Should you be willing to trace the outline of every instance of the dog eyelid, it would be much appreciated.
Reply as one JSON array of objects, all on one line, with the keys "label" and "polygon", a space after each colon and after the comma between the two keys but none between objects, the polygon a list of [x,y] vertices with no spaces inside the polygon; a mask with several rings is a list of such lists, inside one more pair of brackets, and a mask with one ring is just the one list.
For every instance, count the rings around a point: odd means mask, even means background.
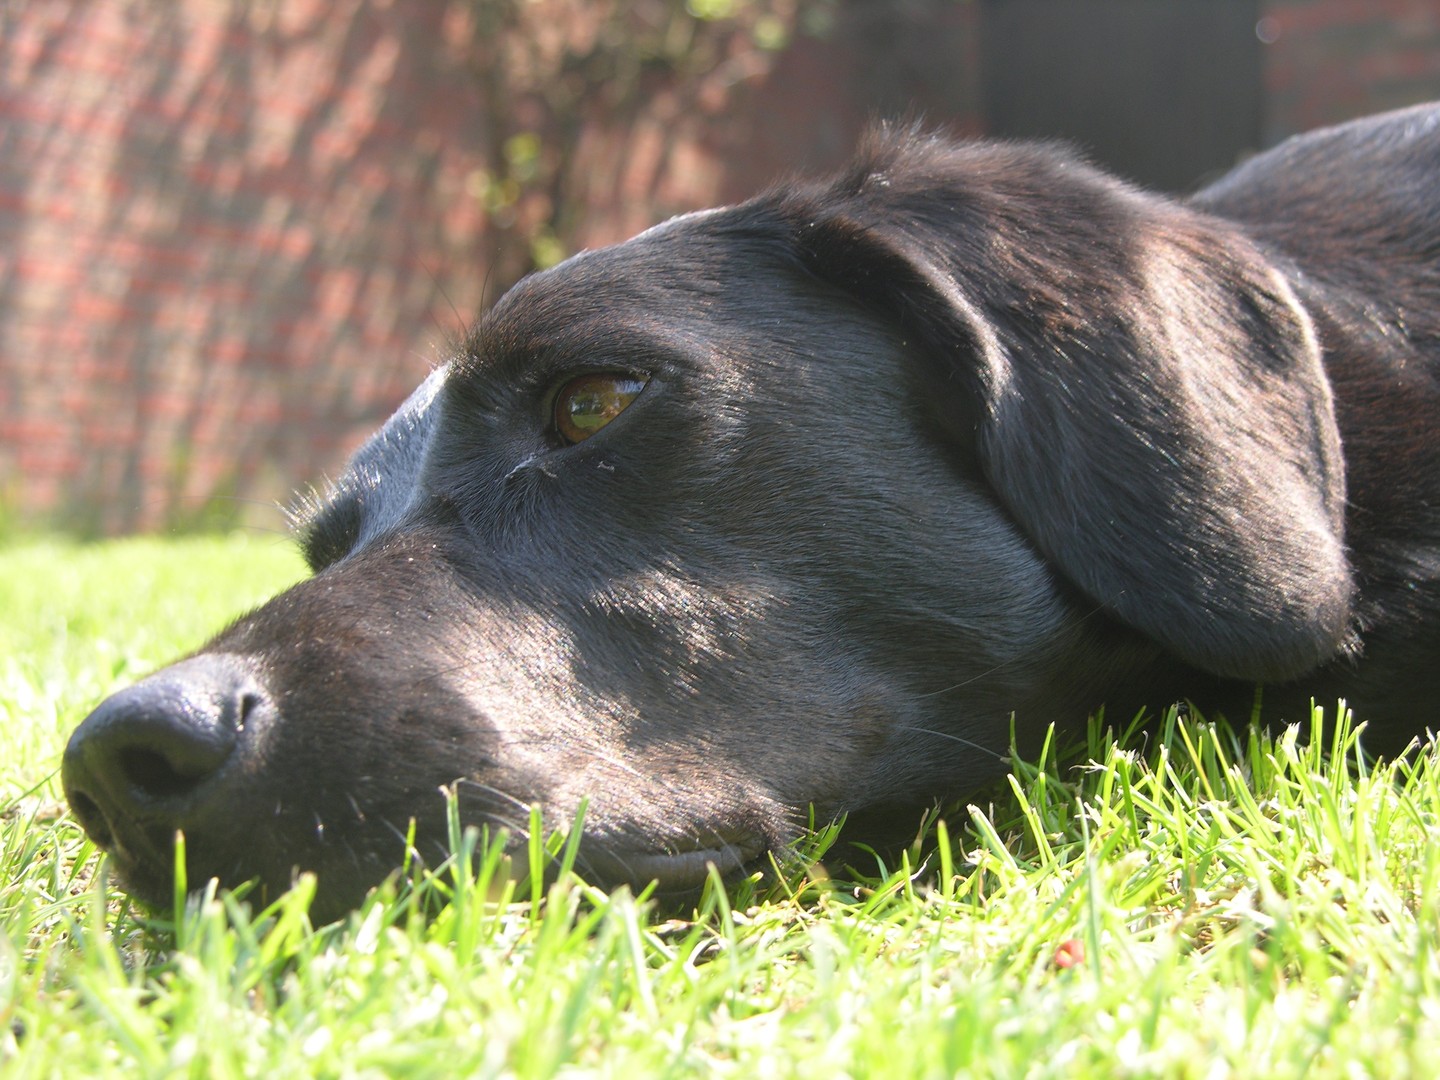
[{"label": "dog eyelid", "polygon": [[552,423],[557,436],[567,445],[573,445],[586,439],[616,419],[639,395],[649,382],[649,377],[623,372],[600,372],[579,376],[564,383],[556,394],[552,408]]}]

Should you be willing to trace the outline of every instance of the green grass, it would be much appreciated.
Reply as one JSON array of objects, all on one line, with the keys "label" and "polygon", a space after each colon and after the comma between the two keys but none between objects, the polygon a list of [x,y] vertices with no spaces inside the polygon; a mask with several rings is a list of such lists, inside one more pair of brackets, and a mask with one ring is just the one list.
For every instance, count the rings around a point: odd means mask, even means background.
[{"label": "green grass", "polygon": [[[952,1075],[1090,1077],[1434,1076],[1440,1066],[1440,767],[1432,750],[1403,765],[1360,764],[1346,723],[1258,736],[1174,717],[1118,749],[1096,728],[1075,764],[1023,763],[977,807],[951,812],[913,861],[855,882],[795,869],[775,882],[709,888],[693,910],[663,912],[626,892],[600,893],[568,873],[543,896],[513,883],[494,848],[457,836],[457,862],[416,885],[383,889],[346,922],[313,929],[305,918],[305,884],[262,912],[223,892],[152,917],[110,890],[98,856],[63,811],[53,773],[66,733],[102,694],[200,642],[206,633],[301,572],[283,543],[241,538],[79,546],[45,541],[0,549],[0,1077],[619,1076],[931,1077]],[[439,895],[453,901],[430,919],[419,914]]]}]

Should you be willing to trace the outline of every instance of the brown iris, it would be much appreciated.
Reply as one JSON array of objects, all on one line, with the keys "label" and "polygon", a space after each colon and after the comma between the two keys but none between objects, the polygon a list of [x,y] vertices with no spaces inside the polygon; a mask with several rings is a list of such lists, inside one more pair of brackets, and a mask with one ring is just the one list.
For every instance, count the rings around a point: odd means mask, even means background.
[{"label": "brown iris", "polygon": [[567,444],[574,444],[584,440],[611,422],[630,405],[646,386],[648,379],[625,373],[595,373],[572,379],[561,388],[554,401],[553,416],[556,431]]}]

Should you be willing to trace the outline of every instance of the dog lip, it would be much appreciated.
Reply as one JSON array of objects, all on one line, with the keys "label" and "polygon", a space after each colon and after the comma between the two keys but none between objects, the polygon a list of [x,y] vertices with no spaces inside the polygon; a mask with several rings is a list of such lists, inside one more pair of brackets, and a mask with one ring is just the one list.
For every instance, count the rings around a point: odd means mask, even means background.
[{"label": "dog lip", "polygon": [[584,852],[584,865],[608,878],[626,881],[639,888],[656,881],[664,890],[697,888],[706,881],[712,865],[719,876],[726,877],[740,870],[763,854],[766,845],[757,837],[745,836],[732,839],[720,838],[711,845],[680,850],[658,851],[654,849],[621,849],[610,847]]}]

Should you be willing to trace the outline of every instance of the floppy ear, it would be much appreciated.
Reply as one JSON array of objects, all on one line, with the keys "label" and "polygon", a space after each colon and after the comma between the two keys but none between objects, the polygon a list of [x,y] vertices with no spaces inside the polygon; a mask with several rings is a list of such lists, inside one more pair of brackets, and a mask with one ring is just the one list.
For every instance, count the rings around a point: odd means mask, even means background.
[{"label": "floppy ear", "polygon": [[1233,679],[1282,680],[1302,675],[1350,646],[1353,584],[1343,542],[1344,472],[1332,402],[1312,324],[1285,280],[1237,230],[1166,200],[1133,190],[1053,148],[1002,144],[967,146],[881,134],[852,171],[832,184],[780,196],[778,206],[809,269],[885,312],[942,364],[953,412],[998,499],[1057,570],[1103,608],[1193,666]]}]

